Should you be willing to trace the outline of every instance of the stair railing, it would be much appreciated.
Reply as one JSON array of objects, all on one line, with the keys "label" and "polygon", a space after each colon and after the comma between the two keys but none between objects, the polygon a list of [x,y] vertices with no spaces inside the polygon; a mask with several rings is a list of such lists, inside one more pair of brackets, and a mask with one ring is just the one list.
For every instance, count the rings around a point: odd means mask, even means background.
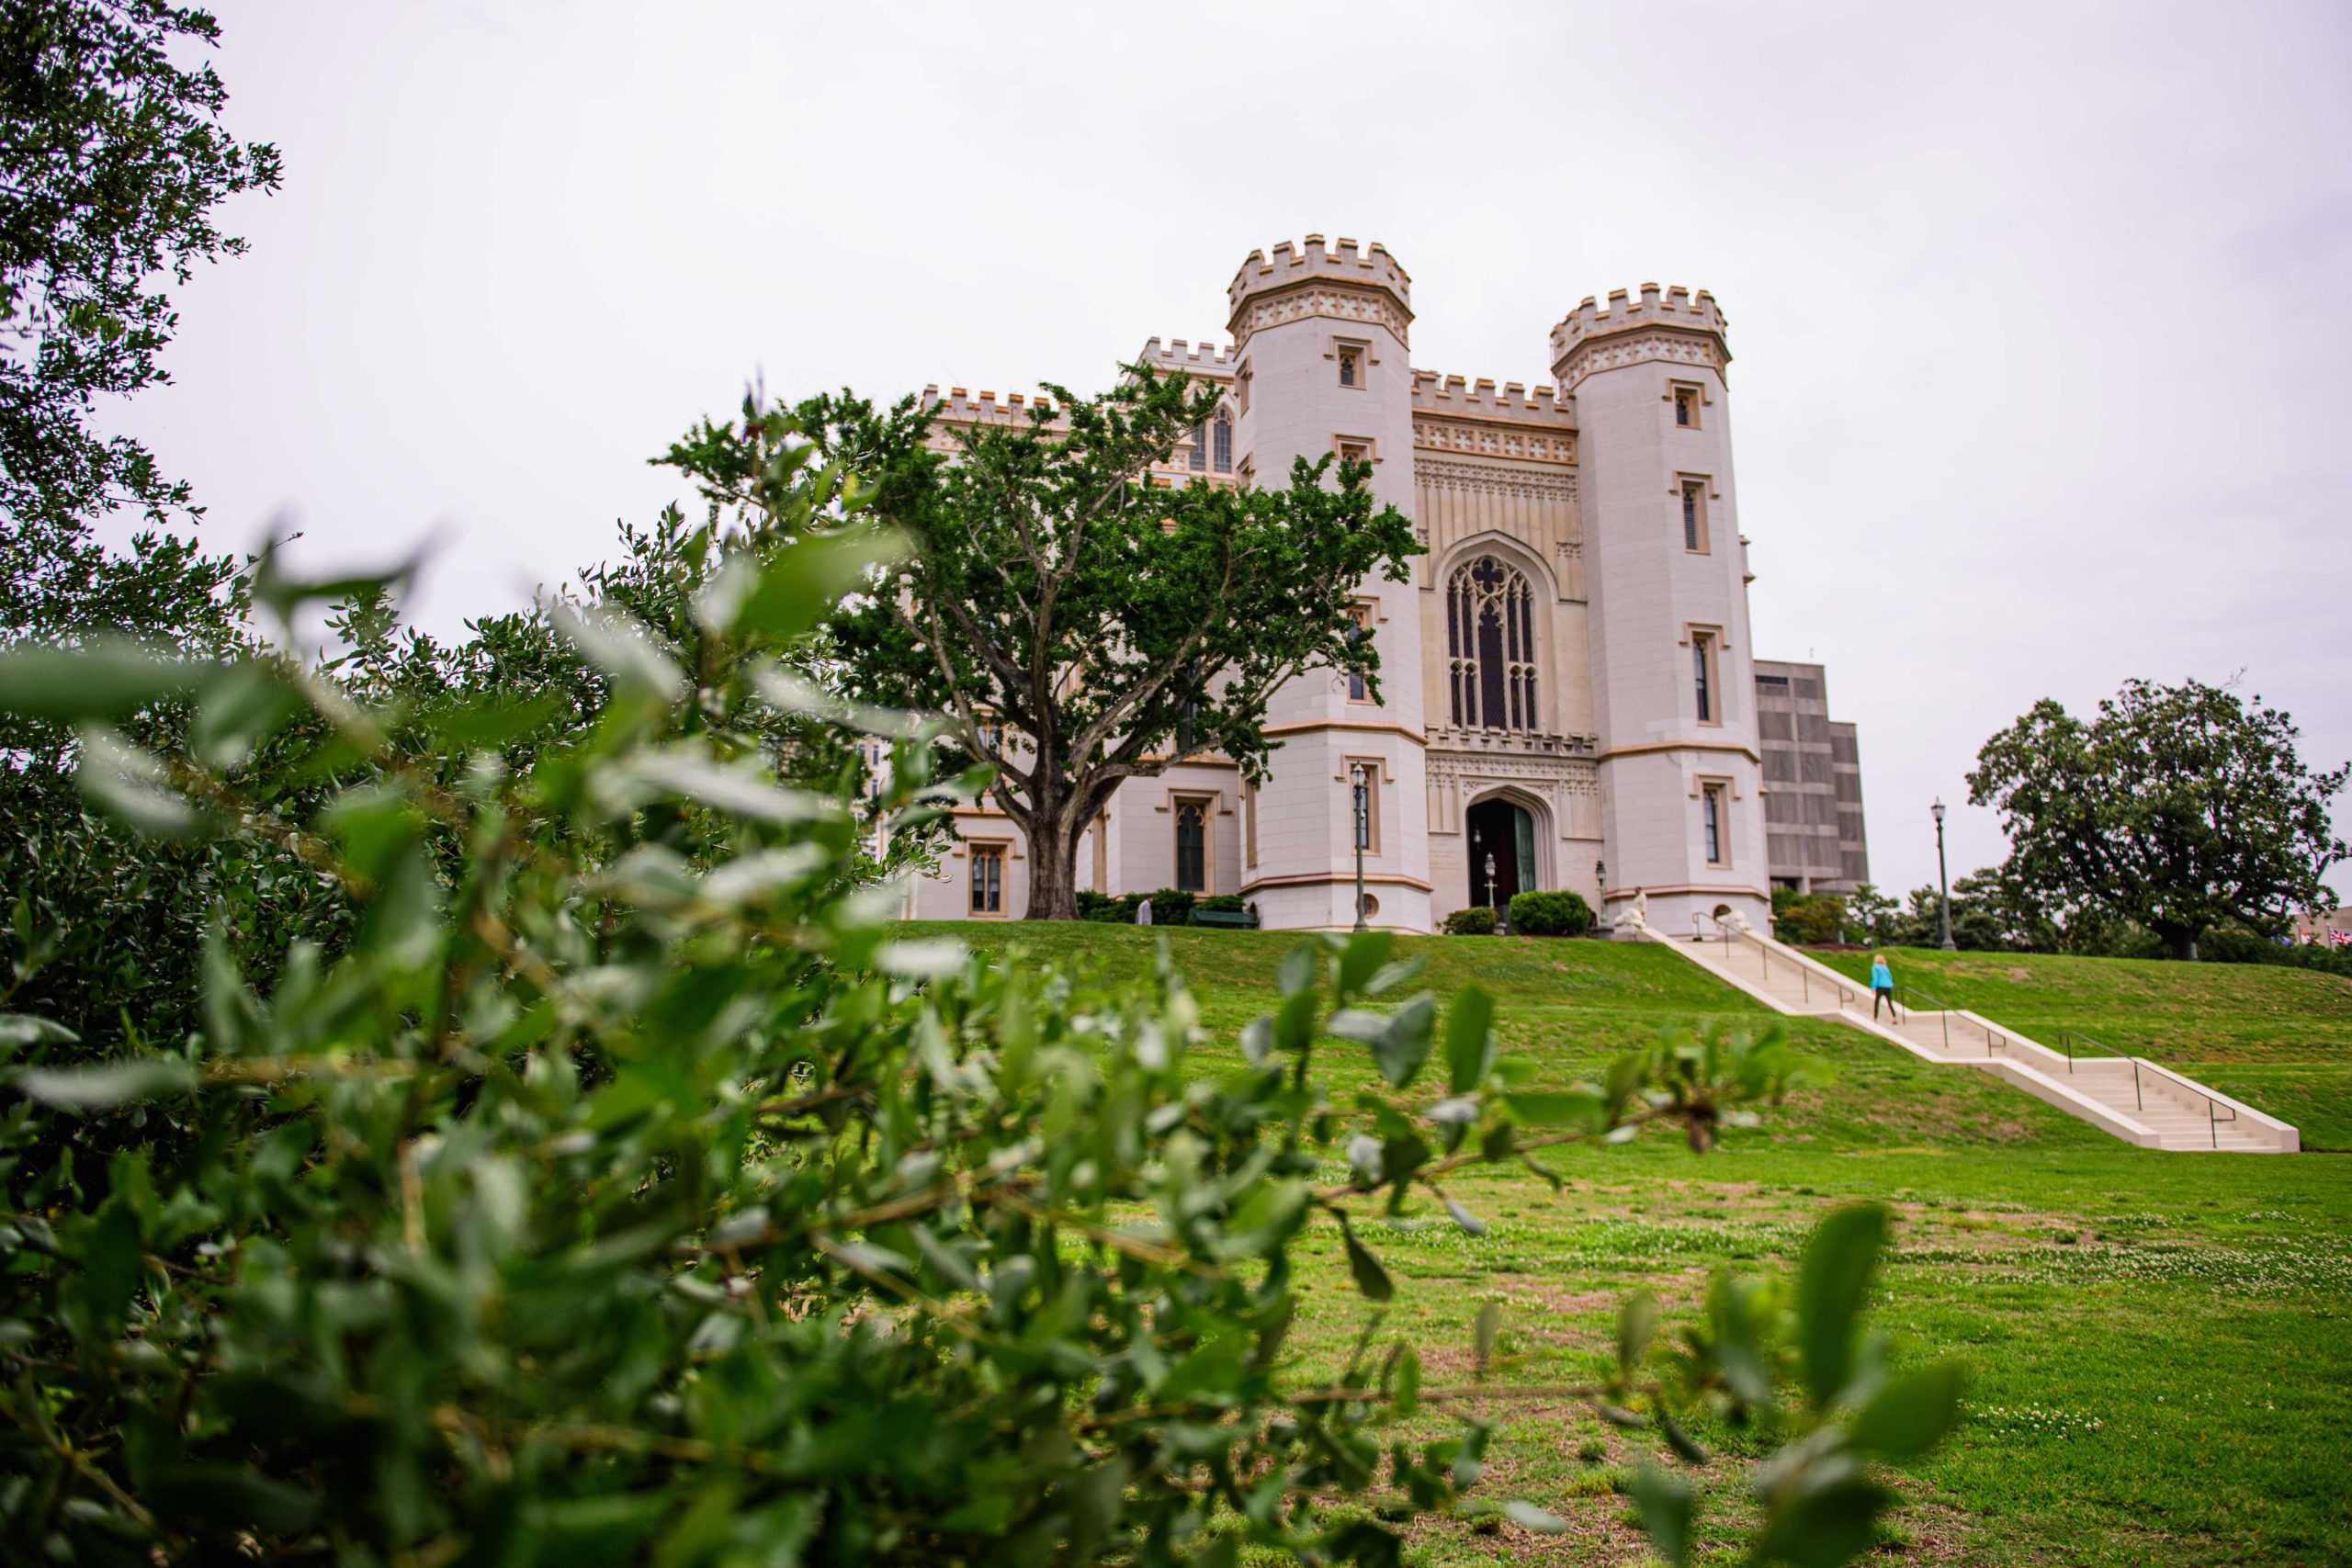
[{"label": "stair railing", "polygon": [[[1951,1021],[1956,1010],[1941,998],[1913,984],[1897,987],[1897,996],[1923,999],[1940,1018],[1945,1050],[1951,1050]],[[1962,1021],[1975,1022],[1985,1036],[1984,1055],[1989,1058],[1996,1050],[2007,1053],[2013,1041],[2007,1034],[1979,1019]],[[1915,1003],[1909,1003],[1914,1012],[1919,1010]]]},{"label": "stair railing", "polygon": [[[2214,1098],[2192,1082],[2155,1064],[2133,1056],[2135,1089],[2135,1103],[2138,1102],[2140,1068],[2143,1066],[2152,1073],[2197,1096],[2205,1101],[2208,1110],[2209,1135],[2212,1148],[2218,1150],[2218,1127],[2222,1119],[2218,1113],[2222,1106]],[[2233,1105],[2227,1120],[2233,1122],[2239,1118]]]},{"label": "stair railing", "polygon": [[[1706,916],[1720,931],[1725,952],[1724,964],[1729,968],[1729,954],[1734,936],[1752,945],[1759,960],[1759,976],[1769,983],[1770,975],[1771,945],[1750,931],[1742,930],[1719,917]],[[1841,1007],[1859,998],[1860,992],[1840,981],[1834,981],[1814,973],[1812,966],[1801,961],[1792,961],[1783,957],[1784,965],[1792,968],[1800,978],[1802,1000],[1809,1007],[1811,984],[1815,978],[1823,979],[1825,986],[1834,986]],[[1702,918],[1694,913],[1694,921]]]}]

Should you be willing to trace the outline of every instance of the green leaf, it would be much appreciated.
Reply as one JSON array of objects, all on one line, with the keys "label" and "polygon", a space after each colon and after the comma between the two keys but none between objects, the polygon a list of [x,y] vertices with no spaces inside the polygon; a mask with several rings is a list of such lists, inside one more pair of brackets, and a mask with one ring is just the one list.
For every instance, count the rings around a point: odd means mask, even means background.
[{"label": "green leaf", "polygon": [[1888,1230],[1886,1211],[1878,1205],[1861,1204],[1836,1210],[1816,1227],[1803,1258],[1797,1290],[1799,1344],[1805,1383],[1816,1408],[1826,1408],[1847,1386],[1852,1371],[1858,1324]]},{"label": "green leaf", "polygon": [[1471,986],[1459,993],[1448,1012],[1446,1023],[1446,1050],[1452,1092],[1458,1097],[1482,1086],[1494,1059],[1495,1047],[1491,1033],[1494,1002],[1486,992]]},{"label": "green leaf", "polygon": [[1390,1015],[1373,1047],[1375,1061],[1385,1078],[1395,1088],[1408,1088],[1419,1075],[1431,1050],[1436,1010],[1434,999],[1425,993],[1408,1001]]},{"label": "green leaf", "polygon": [[1409,1345],[1404,1345],[1397,1359],[1393,1396],[1396,1415],[1409,1418],[1419,1409],[1423,1370],[1419,1353]]},{"label": "green leaf", "polygon": [[1293,998],[1306,992],[1314,986],[1319,949],[1312,942],[1293,947],[1284,956],[1278,968],[1277,981],[1280,993],[1286,998]]},{"label": "green leaf", "polygon": [[559,631],[586,660],[620,685],[642,691],[665,701],[673,701],[686,694],[689,682],[654,634],[625,611],[606,604],[581,607],[557,603],[549,614]]},{"label": "green leaf", "polygon": [[1501,1324],[1501,1314],[1498,1303],[1490,1301],[1482,1304],[1475,1321],[1474,1337],[1474,1360],[1477,1376],[1482,1379],[1488,1374]]},{"label": "green leaf", "polygon": [[1962,1370],[1955,1361],[1928,1367],[1880,1390],[1858,1413],[1849,1430],[1849,1441],[1856,1448],[1897,1461],[1914,1459],[1928,1451],[1955,1427],[1959,1421]]},{"label": "green leaf", "polygon": [[1506,1104],[1520,1122],[1535,1126],[1577,1127],[1596,1131],[1606,1119],[1606,1108],[1600,1095],[1587,1090],[1561,1091],[1513,1091],[1503,1096]]},{"label": "green leaf", "polygon": [[1552,1535],[1564,1534],[1567,1529],[1566,1522],[1560,1517],[1532,1504],[1518,1499],[1511,1499],[1501,1503],[1502,1513],[1513,1523],[1534,1533]]},{"label": "green leaf", "polygon": [[1690,1561],[1690,1537],[1696,1505],[1694,1491],[1683,1478],[1670,1474],[1651,1464],[1645,1464],[1635,1474],[1629,1488],[1641,1527],[1661,1557],[1677,1568],[1683,1568]]},{"label": "green leaf", "polygon": [[276,669],[257,661],[249,661],[231,667],[205,688],[190,734],[190,748],[199,760],[216,770],[228,771],[241,766],[250,760],[259,746],[303,708],[303,701]]},{"label": "green leaf", "polygon": [[828,536],[806,536],[773,548],[760,564],[757,581],[734,608],[726,628],[737,634],[757,633],[772,641],[787,641],[802,636],[844,595],[862,584],[871,566],[898,558],[904,550],[892,536],[864,527]]},{"label": "green leaf", "polygon": [[1655,1297],[1646,1292],[1637,1292],[1626,1299],[1621,1310],[1618,1326],[1617,1353],[1620,1371],[1626,1376],[1632,1375],[1647,1348],[1659,1319],[1659,1306]]},{"label": "green leaf", "polygon": [[26,1014],[0,1013],[0,1047],[16,1048],[42,1043],[73,1043],[79,1038],[74,1032],[51,1021]]},{"label": "green leaf", "polygon": [[24,1068],[17,1073],[15,1085],[29,1098],[63,1109],[96,1110],[195,1090],[199,1077],[194,1065],[176,1058],[149,1057],[62,1068]]},{"label": "green leaf", "polygon": [[1368,982],[1386,964],[1394,943],[1394,937],[1386,931],[1371,931],[1348,938],[1340,958],[1338,987],[1342,1000],[1361,995]]},{"label": "green leaf", "polygon": [[25,643],[0,654],[0,709],[40,718],[74,721],[119,718],[153,701],[193,692],[218,666],[182,660],[125,639],[106,639],[74,649]]},{"label": "green leaf", "polygon": [[1376,1258],[1360,1243],[1350,1222],[1341,1214],[1340,1223],[1349,1265],[1355,1283],[1361,1293],[1372,1301],[1385,1303],[1393,1299],[1395,1292],[1393,1282]]},{"label": "green leaf", "polygon": [[198,818],[192,805],[167,786],[164,763],[114,731],[99,726],[85,726],[79,735],[82,755],[75,777],[81,792],[97,807],[136,830],[156,838],[182,838],[195,829]]},{"label": "green leaf", "polygon": [[1894,1498],[1883,1487],[1859,1478],[1850,1478],[1794,1496],[1771,1512],[1755,1544],[1755,1556],[1760,1561],[1786,1562],[1800,1568],[1837,1568],[1870,1551],[1874,1543],[1876,1517]]}]

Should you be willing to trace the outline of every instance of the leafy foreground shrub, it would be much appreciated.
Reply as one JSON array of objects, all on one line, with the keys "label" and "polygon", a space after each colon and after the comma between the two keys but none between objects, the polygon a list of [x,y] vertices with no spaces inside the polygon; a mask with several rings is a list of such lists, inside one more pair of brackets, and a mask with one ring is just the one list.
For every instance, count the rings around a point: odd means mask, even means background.
[{"label": "leafy foreground shrub", "polygon": [[1591,931],[1596,918],[1589,904],[1575,891],[1531,892],[1516,893],[1510,902],[1510,927],[1513,934],[1537,936],[1580,936]]},{"label": "leafy foreground shrub", "polygon": [[[668,649],[609,609],[568,623],[614,688],[594,730],[517,765],[502,764],[476,717],[398,724],[307,671],[266,657],[218,666],[115,651],[0,657],[0,699],[82,724],[83,784],[107,809],[154,832],[269,836],[358,907],[357,931],[337,953],[298,942],[265,998],[219,932],[205,949],[203,1028],[102,1062],[40,1018],[6,1016],[0,1169],[11,1213],[0,1235],[0,1534],[10,1560],[85,1564],[304,1558],[357,1563],[1089,1562],[1231,1562],[1251,1542],[1314,1562],[1396,1562],[1400,1540],[1378,1517],[1500,1514],[1539,1531],[1561,1521],[1479,1486],[1489,1429],[1470,1410],[1513,1397],[1509,1386],[1432,1385],[1409,1341],[1380,1332],[1393,1284],[1354,1222],[1435,1201],[1472,1233],[1482,1224],[1444,1191],[1454,1170],[1670,1123],[1699,1151],[1797,1074],[1777,1038],[1664,1043],[1621,1057],[1599,1086],[1534,1091],[1530,1063],[1498,1055],[1484,996],[1466,992],[1442,1021],[1385,936],[1303,942],[1281,965],[1282,1007],[1241,1032],[1246,1066],[1193,1073],[1200,1010],[1170,968],[1119,992],[970,958],[958,944],[895,941],[855,873],[858,832],[842,801],[782,786],[756,743],[755,710],[810,700],[734,651],[806,626],[865,547],[815,538],[744,563],[688,645]],[[1923,1452],[1955,1418],[1951,1368],[1892,1378],[1860,1316],[1886,1221],[1862,1207],[1824,1224],[1793,1285],[1725,1272],[1668,1349],[1650,1297],[1628,1302],[1611,1369],[1565,1392],[1698,1464],[1682,1414],[1715,1410],[1785,1444],[1756,1470],[1765,1559],[1834,1563],[1862,1551],[1889,1496],[1867,1466]],[[1283,1348],[1299,1307],[1293,1249],[1334,1232],[1363,1299],[1362,1337],[1342,1366],[1301,1366]],[[906,828],[939,811],[922,731],[892,716],[823,706],[894,737],[889,804]],[[137,750],[104,725],[168,694],[197,705],[213,761]],[[1693,1495],[1673,1471],[1646,1466],[1631,1485],[1642,1518],[1667,1557],[1685,1559]],[[1319,1071],[1333,1051],[1370,1054],[1380,1087],[1335,1100]],[[289,781],[328,772],[344,786],[313,815],[279,818]],[[330,739],[280,762],[255,743],[300,714]],[[1492,1306],[1461,1328],[1484,1378],[1498,1324]],[[1396,1423],[1427,1410],[1453,1418],[1447,1435],[1406,1441]]]},{"label": "leafy foreground shrub", "polygon": [[1487,906],[1467,906],[1449,913],[1443,919],[1442,929],[1446,934],[1489,935],[1495,933],[1497,923],[1494,908]]}]

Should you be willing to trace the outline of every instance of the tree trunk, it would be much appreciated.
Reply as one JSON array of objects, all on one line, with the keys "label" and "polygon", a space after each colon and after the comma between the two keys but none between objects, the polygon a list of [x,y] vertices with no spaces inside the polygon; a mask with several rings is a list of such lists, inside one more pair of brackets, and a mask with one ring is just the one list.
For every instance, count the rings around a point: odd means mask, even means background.
[{"label": "tree trunk", "polygon": [[1026,849],[1029,860],[1029,903],[1023,919],[1030,920],[1074,920],[1078,919],[1076,858],[1084,826],[1080,814],[1080,801],[1073,795],[1035,810]]},{"label": "tree trunk", "polygon": [[2197,961],[2196,931],[2192,928],[2165,926],[2157,928],[2157,934],[2165,945],[2169,958],[2181,961]]}]

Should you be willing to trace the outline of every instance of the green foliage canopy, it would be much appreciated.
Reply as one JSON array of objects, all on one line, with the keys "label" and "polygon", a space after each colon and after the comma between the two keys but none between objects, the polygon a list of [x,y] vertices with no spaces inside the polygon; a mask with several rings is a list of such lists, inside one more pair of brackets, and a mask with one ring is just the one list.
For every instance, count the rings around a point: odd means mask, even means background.
[{"label": "green foliage canopy", "polygon": [[238,142],[219,124],[228,94],[209,62],[190,69],[176,58],[218,40],[219,25],[203,10],[154,0],[7,0],[0,10],[0,317],[9,348],[0,355],[0,511],[21,528],[67,529],[118,504],[140,508],[157,523],[190,502],[187,486],[165,479],[138,442],[96,434],[87,423],[96,399],[130,394],[167,378],[158,360],[177,322],[159,278],[187,283],[197,263],[243,252],[245,243],[217,229],[210,213],[226,197],[278,185],[280,158],[272,145]]},{"label": "green foliage canopy", "polygon": [[2173,687],[2134,679],[2084,723],[2047,698],[1986,742],[1969,778],[1972,803],[1998,809],[2012,850],[2006,874],[2035,888],[2052,905],[2096,909],[2154,931],[2176,957],[2193,957],[2198,936],[2225,920],[2274,935],[2301,909],[2317,906],[2327,895],[2322,877],[2352,852],[2331,827],[2330,806],[2352,770],[2315,771],[2302,765],[2290,716],[2254,698],[2193,680]]},{"label": "green foliage canopy", "polygon": [[[846,687],[870,701],[946,715],[964,750],[997,766],[992,797],[1023,830],[1030,850],[1031,918],[1076,919],[1076,862],[1080,836],[1125,779],[1159,773],[1178,755],[1216,750],[1260,775],[1271,746],[1261,728],[1269,695],[1285,682],[1315,667],[1362,669],[1377,690],[1377,656],[1350,614],[1360,583],[1377,573],[1400,581],[1418,548],[1408,519],[1370,495],[1368,464],[1296,463],[1285,488],[1160,487],[1148,474],[1213,411],[1215,393],[1136,366],[1112,392],[1081,400],[1060,388],[1021,425],[979,424],[961,432],[953,456],[933,449],[931,414],[906,401],[885,412],[847,394],[801,404],[796,415],[830,457],[850,464],[872,484],[871,513],[907,539],[910,552],[837,616],[831,630]],[[707,427],[679,455],[696,471],[719,473],[741,443],[736,431]]]}]

